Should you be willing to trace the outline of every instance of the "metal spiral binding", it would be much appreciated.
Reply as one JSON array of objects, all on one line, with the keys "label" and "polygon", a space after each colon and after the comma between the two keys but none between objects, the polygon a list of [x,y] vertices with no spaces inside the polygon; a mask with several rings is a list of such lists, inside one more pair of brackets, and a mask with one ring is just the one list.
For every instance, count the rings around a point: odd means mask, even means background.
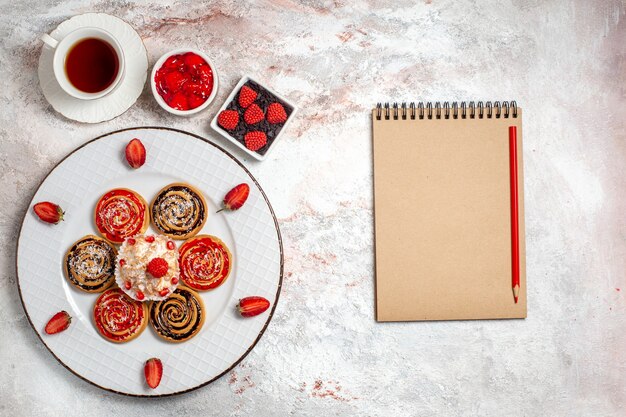
[{"label": "metal spiral binding", "polygon": [[402,102],[400,105],[396,102],[392,103],[378,103],[376,107],[376,119],[394,120],[421,119],[454,119],[513,118],[517,118],[518,114],[516,101],[504,101],[486,102],[478,101],[477,105],[473,100],[468,103],[464,101],[459,103],[455,101],[451,104],[447,101],[442,104],[438,102],[417,102],[410,102],[408,106],[406,102]]}]

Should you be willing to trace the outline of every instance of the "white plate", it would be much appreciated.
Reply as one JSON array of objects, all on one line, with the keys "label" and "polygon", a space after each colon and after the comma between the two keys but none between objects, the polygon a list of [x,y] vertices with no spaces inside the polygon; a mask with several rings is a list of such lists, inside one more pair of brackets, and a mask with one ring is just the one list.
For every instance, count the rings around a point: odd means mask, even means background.
[{"label": "white plate", "polygon": [[[24,218],[18,242],[17,259],[18,283],[24,308],[33,328],[50,351],[61,363],[78,376],[104,389],[129,395],[144,396],[171,395],[188,391],[209,383],[221,376],[242,360],[258,341],[271,319],[281,288],[283,265],[282,245],[278,224],[268,200],[257,182],[239,161],[217,145],[192,134],[165,128],[134,128],[115,132],[99,137],[76,149],[53,169],[38,189]],[[234,260],[233,268],[227,281],[215,290],[201,293],[207,312],[205,324],[195,337],[183,343],[169,343],[157,337],[150,325],[136,339],[124,344],[114,344],[101,337],[93,324],[92,309],[99,294],[82,293],[69,284],[64,276],[62,261],[71,244],[84,235],[97,233],[92,216],[95,205],[100,196],[112,188],[125,187],[135,190],[149,202],[163,186],[173,182],[187,182],[203,192],[209,206],[207,223],[200,232],[219,236],[231,250]],[[240,318],[235,308],[239,298],[258,294],[270,300],[272,308],[261,315],[248,319]],[[227,191],[241,182],[247,182],[251,188],[249,199],[238,211],[215,213]],[[40,201],[54,201],[65,210],[65,221],[53,226],[39,221],[32,211],[32,204]],[[140,138],[147,150],[147,163],[138,170],[130,169],[124,158],[124,147],[134,137]],[[164,368],[163,378],[158,389],[152,390],[145,384],[143,373],[144,362],[151,357],[161,358]],[[55,335],[47,335],[43,330],[48,320],[59,310],[67,310],[74,319],[68,330]]]},{"label": "white plate", "polygon": [[102,98],[93,100],[82,100],[71,96],[64,92],[57,82],[53,72],[53,60],[54,50],[44,43],[39,61],[38,75],[44,96],[56,111],[68,118],[77,121],[87,123],[98,123],[112,119],[122,114],[135,103],[142,91],[147,77],[148,64],[147,53],[141,38],[129,24],[118,18],[104,13],[87,13],[70,18],[59,25],[50,35],[58,41],[73,30],[83,27],[94,27],[104,29],[113,35],[119,42],[123,50],[126,61],[126,74],[121,84],[113,92]]},{"label": "white plate", "polygon": [[[248,154],[254,158],[261,161],[267,158],[268,155],[275,146],[277,141],[284,133],[291,122],[294,118],[298,110],[297,106],[292,102],[270,88],[264,83],[248,75],[242,76],[242,78],[234,88],[214,117],[210,124],[210,125],[215,131]],[[220,113],[227,108],[229,104],[233,101],[243,85],[248,81],[252,81],[256,83],[285,103],[291,106],[293,109],[287,120],[274,140],[266,152],[262,155],[254,151],[249,150],[241,143],[233,137],[231,136],[229,132],[221,128],[217,122]]]}]

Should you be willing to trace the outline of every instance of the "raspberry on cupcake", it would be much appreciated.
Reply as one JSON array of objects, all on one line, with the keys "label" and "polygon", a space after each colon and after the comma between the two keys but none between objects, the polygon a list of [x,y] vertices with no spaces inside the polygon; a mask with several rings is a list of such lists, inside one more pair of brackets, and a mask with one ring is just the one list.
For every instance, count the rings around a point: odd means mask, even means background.
[{"label": "raspberry on cupcake", "polygon": [[175,243],[169,238],[162,235],[137,235],[124,241],[118,252],[118,260],[115,275],[118,286],[130,297],[139,301],[158,301],[166,299],[176,288],[179,282],[178,252]]}]

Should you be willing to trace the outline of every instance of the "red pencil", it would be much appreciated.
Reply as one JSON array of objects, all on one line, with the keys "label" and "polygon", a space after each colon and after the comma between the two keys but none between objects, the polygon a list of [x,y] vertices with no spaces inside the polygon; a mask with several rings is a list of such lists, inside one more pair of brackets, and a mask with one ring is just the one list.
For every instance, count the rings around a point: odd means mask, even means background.
[{"label": "red pencil", "polygon": [[511,209],[511,218],[512,260],[512,287],[515,303],[518,303],[520,285],[519,274],[519,236],[518,213],[518,188],[517,145],[517,131],[516,126],[509,126],[509,145],[510,167],[510,187]]}]

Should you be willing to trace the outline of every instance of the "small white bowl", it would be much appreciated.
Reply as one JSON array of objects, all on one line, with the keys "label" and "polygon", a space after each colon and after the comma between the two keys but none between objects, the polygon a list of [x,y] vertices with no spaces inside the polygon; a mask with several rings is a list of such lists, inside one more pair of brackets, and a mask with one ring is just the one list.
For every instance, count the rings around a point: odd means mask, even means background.
[{"label": "small white bowl", "polygon": [[[294,103],[267,86],[268,85],[248,75],[244,75],[234,88],[214,117],[210,124],[211,128],[252,157],[260,161],[266,159],[268,155],[275,145],[278,140],[283,134],[288,126],[294,118],[299,108]],[[230,103],[234,100],[243,85],[248,81],[252,81],[258,84],[280,100],[292,107],[292,111],[284,125],[267,150],[264,155],[258,153],[247,148],[231,135],[228,131],[223,129],[217,122],[220,113],[227,108]]]},{"label": "small white bowl", "polygon": [[[218,73],[216,67],[207,55],[198,50],[190,48],[179,48],[168,52],[160,57],[153,67],[150,80],[151,89],[154,97],[157,102],[163,109],[172,114],[182,116],[189,116],[197,113],[207,108],[217,94],[219,82],[218,81]],[[211,68],[213,73],[213,88],[211,93],[207,100],[201,105],[193,109],[184,111],[172,108],[167,104],[159,94],[156,87],[155,77],[156,73],[170,56],[180,54],[188,53],[189,52],[196,54],[205,60]]]}]

